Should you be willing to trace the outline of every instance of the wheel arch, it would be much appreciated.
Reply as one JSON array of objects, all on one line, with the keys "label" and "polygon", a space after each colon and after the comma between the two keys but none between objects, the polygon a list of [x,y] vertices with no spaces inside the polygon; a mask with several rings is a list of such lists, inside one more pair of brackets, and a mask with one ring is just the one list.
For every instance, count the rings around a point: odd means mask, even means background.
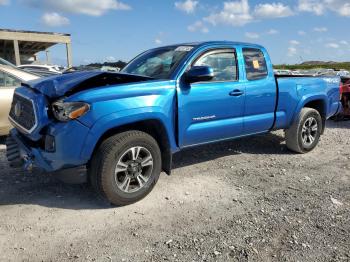
[{"label": "wheel arch", "polygon": [[146,119],[128,122],[127,123],[111,125],[100,133],[97,138],[94,139],[94,143],[85,149],[83,154],[90,156],[87,158],[91,159],[91,156],[95,153],[97,149],[104,140],[116,134],[127,131],[135,130],[139,131],[144,132],[152,136],[157,142],[159,146],[161,151],[162,161],[162,170],[170,175],[171,171],[172,161],[172,147],[169,135],[168,129],[164,123],[164,122],[157,118],[151,118]]},{"label": "wheel arch", "polygon": [[316,95],[318,96],[313,96],[307,97],[301,100],[294,114],[291,124],[297,119],[299,113],[301,112],[302,108],[309,107],[307,108],[312,108],[319,112],[321,116],[322,120],[322,131],[321,133],[322,135],[325,129],[325,125],[327,117],[327,97],[323,95]]},{"label": "wheel arch", "polygon": [[322,120],[322,129],[321,134],[323,134],[325,129],[326,118],[327,112],[327,108],[325,100],[321,99],[316,99],[308,102],[304,105],[304,109],[306,107],[314,109],[319,112],[320,115]]}]

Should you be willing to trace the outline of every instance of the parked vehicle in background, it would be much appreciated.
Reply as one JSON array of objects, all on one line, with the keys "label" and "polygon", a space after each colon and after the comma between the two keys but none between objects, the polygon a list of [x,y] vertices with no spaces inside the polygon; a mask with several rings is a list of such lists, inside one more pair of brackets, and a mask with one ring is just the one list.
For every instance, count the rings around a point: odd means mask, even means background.
[{"label": "parked vehicle in background", "polygon": [[24,165],[27,169],[34,165],[50,172],[59,170],[68,171],[81,166],[87,167],[89,180],[94,189],[115,205],[125,205],[138,201],[149,193],[156,183],[162,170],[170,175],[173,153],[193,146],[263,133],[279,129],[285,130],[287,148],[295,152],[306,153],[314,149],[324,131],[326,119],[336,114],[340,108],[339,95],[340,77],[316,77],[275,76],[270,58],[264,47],[258,45],[232,42],[203,42],[161,47],[144,52],[133,60],[119,73],[95,71],[75,72],[31,82],[16,89],[10,115],[14,127],[7,142],[7,156],[12,166]]},{"label": "parked vehicle in background", "polygon": [[338,70],[340,71],[336,71],[336,75],[341,77],[345,77],[350,78],[350,72],[346,70]]},{"label": "parked vehicle in background", "polygon": [[121,69],[117,67],[107,66],[102,66],[100,70],[102,71],[109,72],[119,72],[120,70]]},{"label": "parked vehicle in background", "polygon": [[274,72],[275,75],[292,75],[292,71],[290,70],[275,69]]},{"label": "parked vehicle in background", "polygon": [[64,69],[65,68],[60,66],[54,65],[46,65],[32,64],[29,64],[25,65],[21,65],[17,67],[20,68],[31,73],[34,73],[44,77],[53,75],[62,74],[62,72]]},{"label": "parked vehicle in background", "polygon": [[8,119],[8,113],[9,115],[12,100],[15,87],[16,88],[22,84],[20,83],[40,78],[38,76],[29,73],[12,66],[0,64],[0,136],[7,135],[9,131],[12,127]]},{"label": "parked vehicle in background", "polygon": [[[346,77],[341,77],[341,81],[342,83],[340,91],[341,97],[342,108],[342,112],[340,114],[340,118],[348,118],[346,119],[350,118],[350,76],[344,76]],[[338,118],[339,120],[339,117],[337,117]]]},{"label": "parked vehicle in background", "polygon": [[327,75],[332,75],[336,72],[335,71],[334,69],[328,69],[320,68],[322,69],[317,69],[317,71],[316,76]]}]

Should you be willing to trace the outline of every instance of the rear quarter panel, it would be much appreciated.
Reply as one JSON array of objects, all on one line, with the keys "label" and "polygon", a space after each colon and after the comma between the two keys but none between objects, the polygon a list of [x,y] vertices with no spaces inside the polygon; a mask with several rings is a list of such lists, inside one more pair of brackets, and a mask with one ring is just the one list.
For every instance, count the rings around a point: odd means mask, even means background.
[{"label": "rear quarter panel", "polygon": [[295,77],[291,78],[279,78],[277,79],[279,87],[279,100],[276,113],[276,123],[275,128],[278,129],[288,128],[290,126],[301,110],[307,103],[317,100],[321,100],[324,102],[326,117],[327,119],[337,113],[339,106],[339,89],[340,79],[337,77],[325,77],[321,78],[309,77]]}]

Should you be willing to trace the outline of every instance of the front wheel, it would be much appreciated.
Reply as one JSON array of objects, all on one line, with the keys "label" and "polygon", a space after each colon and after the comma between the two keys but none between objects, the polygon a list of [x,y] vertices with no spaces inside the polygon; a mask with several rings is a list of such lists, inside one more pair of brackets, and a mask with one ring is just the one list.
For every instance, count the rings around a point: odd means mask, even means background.
[{"label": "front wheel", "polygon": [[114,205],[120,206],[134,203],[143,198],[151,191],[158,180],[161,170],[161,153],[158,145],[153,137],[143,132],[137,131],[128,131],[112,136],[103,142],[93,156],[89,170],[89,176],[90,182],[96,191],[98,192]]},{"label": "front wheel", "polygon": [[285,131],[286,141],[287,146],[289,149],[298,153],[307,153],[315,148],[319,141],[322,129],[322,119],[318,111],[314,109],[310,108],[303,108],[300,113],[297,120],[293,124],[290,128]]}]

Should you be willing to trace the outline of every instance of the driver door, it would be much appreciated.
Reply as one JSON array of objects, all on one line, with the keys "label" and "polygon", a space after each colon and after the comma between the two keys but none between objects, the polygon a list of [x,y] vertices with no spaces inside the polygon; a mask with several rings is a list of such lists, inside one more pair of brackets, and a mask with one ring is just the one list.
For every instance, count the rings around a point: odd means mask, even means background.
[{"label": "driver door", "polygon": [[242,135],[243,129],[244,99],[245,88],[244,83],[240,82],[238,75],[238,70],[236,53],[234,49],[225,49],[210,50],[201,55],[195,61],[192,66],[210,66],[214,71],[214,78],[209,81],[189,84],[182,78],[178,92],[178,101],[179,111],[178,115],[179,131],[179,143],[180,147],[186,147],[230,138]]}]

